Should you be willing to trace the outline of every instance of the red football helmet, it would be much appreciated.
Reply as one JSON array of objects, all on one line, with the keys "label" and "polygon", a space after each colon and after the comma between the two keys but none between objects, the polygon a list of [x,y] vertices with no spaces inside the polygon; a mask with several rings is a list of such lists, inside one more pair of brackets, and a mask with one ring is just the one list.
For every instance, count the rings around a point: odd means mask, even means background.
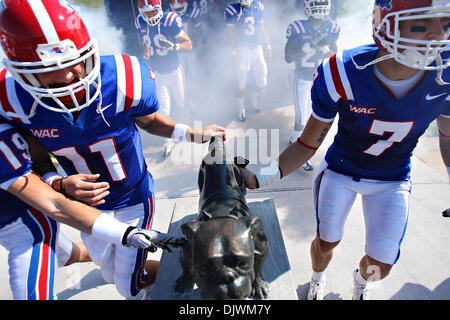
[{"label": "red football helmet", "polygon": [[[399,26],[402,21],[410,20],[436,18],[450,18],[450,0],[376,0],[373,13],[373,37],[376,43],[381,50],[388,51],[396,61],[412,68],[427,70],[437,70],[446,68],[450,62],[443,64],[440,54],[444,51],[450,50],[448,46],[450,43],[448,39],[450,28],[446,28],[447,36],[444,40],[420,40],[403,37],[400,33]],[[436,59],[437,65],[431,65]]]},{"label": "red football helmet", "polygon": [[[64,113],[78,111],[88,106],[99,96],[101,88],[99,54],[95,39],[91,38],[80,16],[65,0],[39,0],[33,1],[11,0],[5,0],[1,3],[3,7],[0,13],[0,40],[7,59],[2,60],[4,65],[18,83],[33,96],[37,103],[50,110]],[[44,88],[38,80],[35,74],[61,70],[75,65],[84,62],[86,72],[84,78],[76,80],[68,85],[51,88]],[[51,98],[57,105],[51,103],[45,98]]]},{"label": "red football helmet", "polygon": [[330,12],[330,9],[331,5],[329,0],[305,0],[304,3],[304,11],[306,15],[306,16],[315,18],[316,19],[322,19],[328,16]]},{"label": "red football helmet", "polygon": [[183,16],[186,12],[188,5],[187,0],[170,0],[170,6],[172,10],[173,11],[177,13],[181,16]]},{"label": "red football helmet", "polygon": [[139,12],[140,14],[143,18],[150,26],[154,26],[158,24],[163,15],[162,5],[160,0],[138,0],[138,6]]}]

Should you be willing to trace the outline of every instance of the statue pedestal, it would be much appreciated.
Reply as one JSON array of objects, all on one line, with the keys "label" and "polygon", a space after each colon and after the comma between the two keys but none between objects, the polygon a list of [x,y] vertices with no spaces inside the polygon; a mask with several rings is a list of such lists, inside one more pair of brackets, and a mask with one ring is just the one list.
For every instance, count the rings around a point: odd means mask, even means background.
[{"label": "statue pedestal", "polygon": [[[262,277],[270,284],[270,300],[298,300],[296,289],[291,276],[291,270],[279,224],[274,203],[272,199],[263,201],[249,202],[248,205],[252,213],[261,218],[264,230],[269,242],[269,252],[262,269]],[[182,274],[182,268],[179,262],[179,248],[173,249],[173,253],[164,252],[161,257],[159,269],[155,282],[152,295],[152,300],[201,300],[199,291],[196,287],[191,291],[180,295],[174,291],[175,280]],[[198,205],[197,201],[189,201],[189,203],[175,203],[172,218],[168,232],[172,234],[182,235],[181,229],[181,225],[189,221],[195,220],[197,215]]]}]

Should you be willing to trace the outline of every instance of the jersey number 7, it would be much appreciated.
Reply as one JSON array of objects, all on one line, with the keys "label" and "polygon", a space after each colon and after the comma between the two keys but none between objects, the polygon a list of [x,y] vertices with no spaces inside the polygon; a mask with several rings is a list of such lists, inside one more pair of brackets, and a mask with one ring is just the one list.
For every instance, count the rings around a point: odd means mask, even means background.
[{"label": "jersey number 7", "polygon": [[380,121],[382,120],[373,119],[369,132],[371,134],[379,136],[383,136],[387,132],[392,133],[390,137],[386,140],[379,140],[370,147],[364,151],[365,153],[376,156],[379,156],[383,153],[388,149],[392,147],[395,142],[402,142],[405,138],[411,131],[414,125],[414,121],[400,122]]}]

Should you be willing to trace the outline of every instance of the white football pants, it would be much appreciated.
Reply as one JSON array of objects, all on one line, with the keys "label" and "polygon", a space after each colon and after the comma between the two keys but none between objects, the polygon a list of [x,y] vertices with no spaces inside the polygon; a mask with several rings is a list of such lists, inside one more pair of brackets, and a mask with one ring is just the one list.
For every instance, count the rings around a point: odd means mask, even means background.
[{"label": "white football pants", "polygon": [[313,183],[313,192],[317,223],[317,234],[320,239],[329,242],[336,242],[342,240],[345,222],[357,195],[361,194],[365,223],[366,238],[365,251],[368,256],[386,264],[395,264],[400,254],[400,248],[406,229],[409,212],[409,204],[411,188],[411,181],[383,181],[363,179],[355,181],[352,177],[340,174],[326,168],[327,164],[323,161],[316,173]]}]

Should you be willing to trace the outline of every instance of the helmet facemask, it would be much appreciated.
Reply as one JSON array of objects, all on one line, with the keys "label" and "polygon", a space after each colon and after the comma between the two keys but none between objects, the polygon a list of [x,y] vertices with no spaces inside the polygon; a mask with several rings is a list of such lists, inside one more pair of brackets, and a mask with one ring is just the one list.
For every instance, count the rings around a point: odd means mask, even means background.
[{"label": "helmet facemask", "polygon": [[[443,52],[450,50],[449,44],[450,28],[446,27],[444,40],[420,40],[404,37],[400,33],[400,24],[402,21],[437,18],[446,19],[450,19],[450,6],[444,11],[433,10],[433,6],[428,8],[422,8],[398,11],[387,14],[376,27],[374,27],[373,33],[374,37],[385,50],[391,54],[391,57],[400,63],[411,68],[425,70],[441,70],[446,68],[450,64],[450,60],[443,64],[439,62]],[[433,64],[436,60],[437,64]]]},{"label": "helmet facemask", "polygon": [[316,19],[323,19],[328,16],[329,16],[331,6],[329,0],[305,0],[304,5],[304,9],[305,13],[308,17],[312,17]]},{"label": "helmet facemask", "polygon": [[186,13],[188,5],[188,3],[187,2],[179,3],[178,1],[173,3],[172,4],[172,0],[170,5],[172,10],[181,16],[182,16]]},{"label": "helmet facemask", "polygon": [[[143,7],[139,7],[139,12],[142,17],[146,22],[148,25],[153,26],[157,25],[160,21],[163,15],[163,13],[162,9],[160,5],[150,6],[152,5],[144,5]],[[150,17],[146,14],[150,14],[148,13],[153,13]]]}]

